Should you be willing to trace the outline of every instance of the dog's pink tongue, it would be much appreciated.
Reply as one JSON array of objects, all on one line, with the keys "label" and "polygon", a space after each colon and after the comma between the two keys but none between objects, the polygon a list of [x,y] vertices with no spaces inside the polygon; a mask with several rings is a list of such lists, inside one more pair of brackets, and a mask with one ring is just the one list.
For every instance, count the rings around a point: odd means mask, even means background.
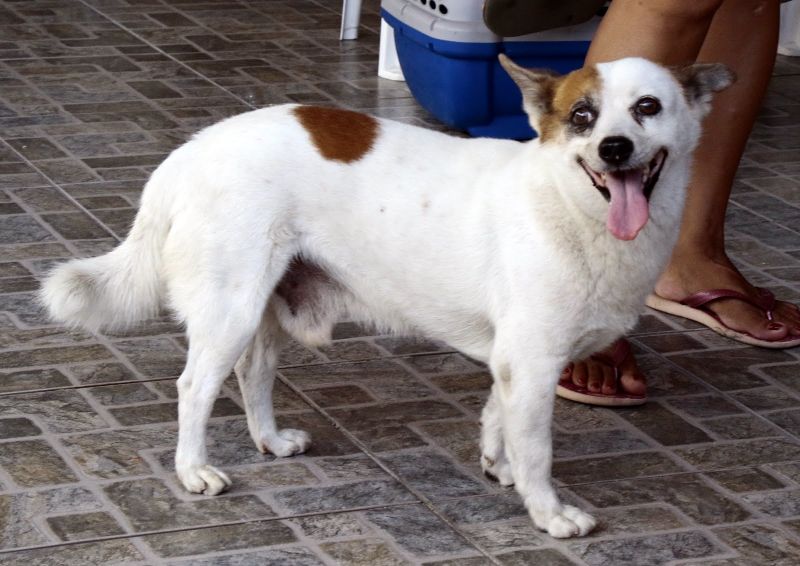
[{"label": "dog's pink tongue", "polygon": [[605,183],[610,195],[610,207],[607,222],[607,229],[617,238],[623,240],[633,240],[649,219],[649,209],[648,202],[644,194],[644,177],[641,170],[631,170],[608,173],[605,177]]}]

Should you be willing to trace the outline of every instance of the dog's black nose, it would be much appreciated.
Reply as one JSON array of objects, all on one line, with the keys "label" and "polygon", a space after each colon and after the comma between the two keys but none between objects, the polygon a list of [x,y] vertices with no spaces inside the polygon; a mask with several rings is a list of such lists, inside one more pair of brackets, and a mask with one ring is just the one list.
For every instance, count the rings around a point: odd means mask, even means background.
[{"label": "dog's black nose", "polygon": [[634,149],[634,145],[631,140],[623,136],[612,136],[604,139],[600,142],[598,150],[600,158],[612,165],[620,165],[629,159]]}]

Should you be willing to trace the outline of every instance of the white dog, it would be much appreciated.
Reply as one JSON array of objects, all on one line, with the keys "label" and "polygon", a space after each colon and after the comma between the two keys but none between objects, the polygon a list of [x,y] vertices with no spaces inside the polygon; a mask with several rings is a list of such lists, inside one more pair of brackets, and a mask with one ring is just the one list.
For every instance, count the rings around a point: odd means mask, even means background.
[{"label": "white dog", "polygon": [[515,483],[536,525],[557,538],[587,534],[596,522],[578,508],[561,504],[550,482],[553,395],[563,366],[603,348],[632,327],[671,250],[678,231],[691,160],[713,93],[730,85],[731,73],[721,65],[696,65],[672,71],[642,59],[627,59],[588,67],[563,77],[519,67],[503,57],[502,64],[522,89],[525,108],[541,138],[528,143],[460,138],[342,110],[286,105],[244,113],[207,128],[169,156],[146,184],[139,213],[128,237],[118,248],[100,257],[71,261],[55,269],[43,285],[42,298],[54,319],[96,330],[102,326],[121,327],[156,314],[163,299],[186,326],[190,344],[186,368],[179,380],[179,433],[176,472],[188,491],[215,495],[231,484],[226,475],[206,461],[205,430],[214,398],[234,365],[242,391],[250,433],[258,449],[283,457],[304,452],[311,441],[304,431],[276,428],[271,393],[279,350],[288,335],[308,345],[329,341],[333,324],[342,317],[370,322],[383,329],[432,336],[489,365],[495,381],[482,418],[482,466],[505,484]]}]

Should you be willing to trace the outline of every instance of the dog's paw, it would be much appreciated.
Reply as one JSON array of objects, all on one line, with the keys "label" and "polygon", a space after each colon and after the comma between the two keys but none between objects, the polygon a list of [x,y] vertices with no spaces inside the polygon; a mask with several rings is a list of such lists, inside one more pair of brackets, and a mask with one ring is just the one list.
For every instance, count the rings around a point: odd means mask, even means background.
[{"label": "dog's paw", "polygon": [[220,470],[210,465],[203,465],[176,469],[177,475],[184,486],[190,493],[202,493],[208,495],[216,495],[226,490],[232,483],[228,476]]},{"label": "dog's paw", "polygon": [[567,538],[587,535],[596,525],[596,520],[590,515],[573,506],[564,505],[559,512],[555,513],[541,514],[533,513],[533,519],[536,526],[542,530],[546,531],[551,536],[555,538]]},{"label": "dog's paw", "polygon": [[258,447],[262,453],[270,452],[277,457],[286,457],[303,453],[309,448],[311,441],[309,434],[304,431],[295,429],[282,429],[275,435],[262,441]]},{"label": "dog's paw", "polygon": [[511,466],[507,459],[504,457],[500,460],[496,461],[483,454],[481,457],[481,465],[485,475],[490,479],[499,483],[503,486],[510,486],[514,484],[514,480],[511,471]]}]

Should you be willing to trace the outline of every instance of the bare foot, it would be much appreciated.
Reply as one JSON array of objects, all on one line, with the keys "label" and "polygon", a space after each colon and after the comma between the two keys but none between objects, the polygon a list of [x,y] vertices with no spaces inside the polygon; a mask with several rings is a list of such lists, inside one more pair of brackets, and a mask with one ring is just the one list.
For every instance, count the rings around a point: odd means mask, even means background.
[{"label": "bare foot", "polygon": [[[666,270],[658,281],[655,291],[658,296],[671,300],[679,301],[698,291],[714,289],[731,289],[757,299],[758,291],[742,275],[727,257],[713,259],[699,255],[680,254],[676,252]],[[800,308],[790,303],[778,301],[773,312],[773,320],[769,321],[762,310],[741,300],[732,298],[718,300],[709,304],[707,308],[715,313],[724,324],[734,330],[746,333],[756,338],[769,341],[777,341],[793,337],[800,337]]]},{"label": "bare foot", "polygon": [[[623,354],[622,360],[617,360],[619,372],[615,372],[612,360],[615,356],[615,351],[618,347],[616,343],[604,351],[590,358],[569,364],[564,370],[561,377],[562,382],[570,382],[580,389],[585,389],[592,394],[613,397],[620,394],[638,397],[645,395],[647,390],[646,380],[639,369],[634,356],[629,347]],[[599,402],[595,404],[606,404]]]}]

